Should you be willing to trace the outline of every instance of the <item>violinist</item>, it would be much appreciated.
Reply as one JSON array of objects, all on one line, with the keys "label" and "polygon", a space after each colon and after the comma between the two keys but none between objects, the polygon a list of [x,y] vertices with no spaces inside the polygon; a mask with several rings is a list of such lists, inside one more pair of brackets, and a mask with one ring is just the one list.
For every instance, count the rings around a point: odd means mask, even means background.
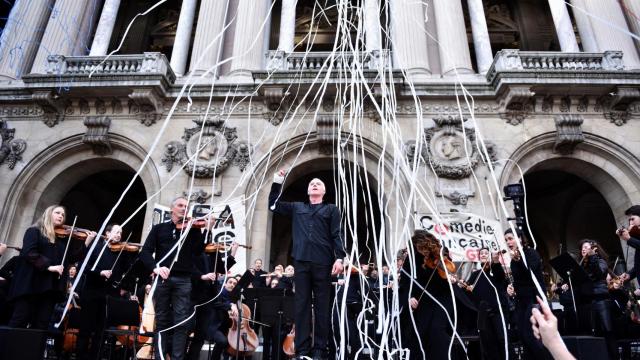
[{"label": "violinist", "polygon": [[65,221],[65,209],[57,204],[46,209],[37,223],[27,229],[24,236],[22,249],[20,253],[21,259],[10,288],[10,297],[14,302],[14,311],[8,326],[24,328],[30,323],[32,328],[46,330],[50,322],[55,303],[62,300],[65,293],[66,277],[65,266],[74,262],[81,258],[85,250],[96,236],[95,232],[86,232],[84,242],[72,240],[80,244],[80,246],[70,246],[65,257],[69,237],[56,237],[56,227],[62,226]]},{"label": "violinist", "polygon": [[[191,279],[194,274],[194,258],[200,255],[204,251],[205,239],[202,229],[191,227],[185,238],[181,235],[184,229],[182,225],[186,214],[188,202],[184,197],[178,197],[171,202],[171,217],[169,221],[154,225],[151,229],[140,253],[140,259],[148,271],[159,276],[155,292],[153,296],[155,311],[156,330],[159,332],[185,320],[192,313],[191,300],[191,294],[192,286]],[[163,351],[168,351],[169,342],[167,338],[172,337],[171,360],[184,360],[189,325],[184,323],[173,329],[173,334],[162,332],[161,337]],[[156,336],[154,340],[154,353],[158,360],[161,356]],[[182,237],[183,241],[180,247],[179,241]],[[213,224],[209,222],[208,227]]]},{"label": "violinist", "polygon": [[[483,360],[496,358],[505,359],[505,335],[503,329],[503,318],[505,326],[508,322],[508,302],[505,289],[507,284],[506,276],[498,253],[490,254],[489,248],[480,248],[479,253],[481,268],[473,272],[469,278],[467,287],[477,307],[477,328],[479,332],[482,355]],[[506,348],[511,349],[511,345]]]},{"label": "violinist", "polygon": [[[546,348],[534,337],[530,322],[530,318],[532,309],[537,302],[536,296],[538,292],[537,288],[534,282],[534,277],[542,288],[544,284],[542,269],[542,261],[540,256],[535,249],[528,246],[527,240],[522,232],[517,231],[517,238],[511,229],[507,229],[504,234],[504,238],[511,254],[511,271],[513,282],[508,287],[507,291],[513,293],[516,301],[515,316],[515,321],[518,331],[519,337],[524,346],[525,359],[551,359],[551,356]],[[519,240],[520,248],[518,245]]]},{"label": "violinist", "polygon": [[581,314],[590,314],[591,326],[591,331],[599,336],[604,336],[610,358],[615,359],[617,355],[617,347],[611,314],[613,306],[609,293],[606,279],[608,274],[607,255],[597,242],[589,239],[585,239],[580,242],[581,257],[580,263],[588,275],[589,281],[583,283],[581,291],[582,299],[584,306],[584,310]]},{"label": "violinist", "polygon": [[119,297],[119,289],[113,287],[113,282],[123,271],[125,263],[123,258],[119,257],[119,253],[103,249],[107,246],[120,242],[123,228],[116,224],[110,224],[105,229],[106,240],[100,238],[90,257],[83,275],[83,281],[80,290],[80,323],[75,356],[79,359],[97,359],[102,333],[105,324],[107,296]]},{"label": "violinist", "polygon": [[239,244],[233,242],[230,251],[225,257],[225,252],[204,253],[195,258],[194,262],[196,270],[193,279],[193,287],[192,296],[194,304],[205,304],[196,307],[194,335],[186,359],[196,360],[200,358],[200,351],[205,341],[215,344],[212,359],[218,360],[227,346],[226,332],[224,328],[227,318],[225,313],[233,307],[228,299],[224,299],[220,293],[222,289],[218,280],[219,274],[225,274],[236,263],[235,257]]},{"label": "violinist", "polygon": [[[626,241],[627,245],[635,249],[633,268],[620,276],[624,282],[635,278],[640,282],[640,237],[636,234],[640,234],[640,205],[634,205],[625,211],[625,215],[629,217],[629,229],[618,229],[617,234],[622,241]],[[636,289],[634,295],[640,296],[640,290]]]},{"label": "violinist", "polygon": [[[400,298],[402,309],[400,322],[412,330],[408,332],[409,347],[411,351],[411,359],[423,359],[423,350],[425,359],[449,359],[449,343],[453,330],[448,322],[447,313],[453,314],[453,304],[451,296],[450,287],[446,272],[455,273],[455,264],[452,269],[449,264],[454,265],[451,261],[447,259],[445,248],[443,257],[446,264],[442,264],[440,241],[435,238],[432,234],[424,230],[416,230],[412,236],[413,256],[408,256],[404,264],[399,281],[400,291]],[[413,329],[411,312],[417,328],[417,332]],[[412,275],[417,283],[412,284],[411,276],[406,274]],[[412,267],[416,268],[415,273],[412,274]],[[437,302],[441,304],[446,310],[441,307]],[[448,271],[444,270],[446,265]],[[418,284],[425,289],[421,289]]]}]

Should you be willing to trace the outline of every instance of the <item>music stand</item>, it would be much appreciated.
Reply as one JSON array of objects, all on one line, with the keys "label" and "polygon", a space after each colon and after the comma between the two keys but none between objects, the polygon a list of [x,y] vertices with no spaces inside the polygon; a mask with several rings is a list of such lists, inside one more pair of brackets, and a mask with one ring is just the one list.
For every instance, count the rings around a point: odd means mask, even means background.
[{"label": "music stand", "polygon": [[249,271],[251,270],[246,270],[245,272],[240,279],[233,290],[230,294],[230,298],[232,302],[236,302],[240,299],[241,293],[253,280],[255,276]]},{"label": "music stand", "polygon": [[293,292],[289,289],[274,289],[267,288],[258,290],[262,295],[258,301],[260,313],[260,321],[270,325],[273,327],[273,331],[277,331],[277,343],[271,346],[277,346],[277,359],[280,359],[281,350],[280,348],[282,345],[281,330],[283,318],[293,322],[295,313]]},{"label": "music stand", "polygon": [[592,282],[583,268],[567,253],[563,253],[549,261],[552,267],[564,280],[569,282],[571,292],[574,311],[576,315],[576,321],[578,322],[579,318],[576,305],[575,296],[575,289],[573,282],[575,281],[580,288],[585,282]]}]

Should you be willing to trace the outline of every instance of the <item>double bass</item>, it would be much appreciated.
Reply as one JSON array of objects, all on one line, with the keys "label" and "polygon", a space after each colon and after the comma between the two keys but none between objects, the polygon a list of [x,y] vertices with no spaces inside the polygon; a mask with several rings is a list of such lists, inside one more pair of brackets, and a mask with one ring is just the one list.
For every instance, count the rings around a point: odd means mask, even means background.
[{"label": "double bass", "polygon": [[251,317],[251,312],[249,306],[240,302],[239,303],[239,317],[231,317],[232,325],[227,335],[228,345],[227,352],[232,356],[247,356],[253,354],[259,345],[259,340],[257,335],[250,325],[249,320]]}]

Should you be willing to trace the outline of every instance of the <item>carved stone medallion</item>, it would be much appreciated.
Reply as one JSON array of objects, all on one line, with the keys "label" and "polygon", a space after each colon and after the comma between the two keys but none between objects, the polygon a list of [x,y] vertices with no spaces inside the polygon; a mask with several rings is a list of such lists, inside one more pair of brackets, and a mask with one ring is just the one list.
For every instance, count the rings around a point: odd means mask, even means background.
[{"label": "carved stone medallion", "polygon": [[481,159],[475,145],[476,138],[474,129],[463,128],[462,122],[459,117],[445,116],[433,119],[437,126],[431,128],[425,129],[426,148],[430,164],[438,176],[451,179],[459,179],[468,177]]}]

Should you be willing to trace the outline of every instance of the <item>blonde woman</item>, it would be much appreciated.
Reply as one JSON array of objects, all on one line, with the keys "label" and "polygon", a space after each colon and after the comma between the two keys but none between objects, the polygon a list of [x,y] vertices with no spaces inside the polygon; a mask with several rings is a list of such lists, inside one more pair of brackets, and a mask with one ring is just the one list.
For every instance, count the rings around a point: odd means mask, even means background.
[{"label": "blonde woman", "polygon": [[79,246],[71,245],[62,264],[68,237],[56,237],[55,229],[62,226],[65,221],[65,209],[61,206],[55,205],[47,208],[38,222],[27,229],[24,236],[22,249],[20,254],[21,260],[16,272],[9,294],[14,304],[14,311],[8,326],[22,328],[32,328],[46,330],[50,321],[55,303],[64,299],[67,273],[64,266],[73,263],[81,258],[87,247],[96,236],[95,232],[89,232],[84,243],[78,241]]}]

